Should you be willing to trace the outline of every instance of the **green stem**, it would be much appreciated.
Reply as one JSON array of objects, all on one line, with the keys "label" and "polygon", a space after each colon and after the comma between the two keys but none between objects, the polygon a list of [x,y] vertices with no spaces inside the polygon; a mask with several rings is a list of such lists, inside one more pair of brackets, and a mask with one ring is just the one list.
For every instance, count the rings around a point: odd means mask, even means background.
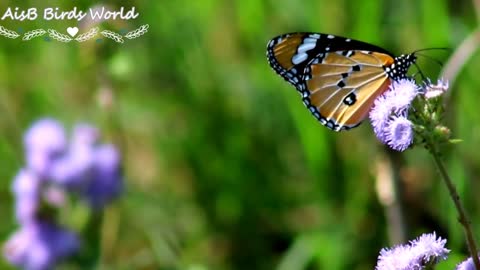
[{"label": "green stem", "polygon": [[476,269],[480,270],[480,263],[474,237],[472,232],[471,223],[467,217],[464,207],[461,203],[460,198],[455,187],[444,166],[438,155],[435,151],[431,151],[433,157],[443,179],[449,190],[450,195],[452,199],[459,214],[459,221],[463,226],[467,241],[468,247]]}]

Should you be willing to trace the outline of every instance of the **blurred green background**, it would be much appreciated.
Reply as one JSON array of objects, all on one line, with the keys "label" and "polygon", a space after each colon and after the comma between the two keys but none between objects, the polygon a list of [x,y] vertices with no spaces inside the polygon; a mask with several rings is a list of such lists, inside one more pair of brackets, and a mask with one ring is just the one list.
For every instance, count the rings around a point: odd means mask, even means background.
[{"label": "blurred green background", "polygon": [[[379,45],[397,54],[430,47],[452,47],[452,54],[466,38],[477,30],[478,20],[474,1],[427,0],[387,1],[376,0],[234,1],[210,0],[144,1],[77,1],[1,1],[0,11],[10,6],[45,8],[53,5],[68,10],[75,6],[84,10],[97,5],[135,6],[140,15],[136,20],[102,22],[98,28],[130,31],[144,24],[150,24],[149,32],[144,36],[118,44],[110,40],[64,43],[38,38],[27,42],[0,37],[0,213],[0,241],[5,241],[16,228],[10,182],[23,163],[22,132],[35,120],[43,116],[55,117],[70,126],[79,121],[87,121],[100,127],[106,141],[113,141],[122,149],[127,188],[122,198],[106,210],[102,227],[100,269],[279,269],[373,269],[380,249],[434,231],[448,240],[447,247],[453,251],[449,260],[440,265],[440,269],[452,269],[466,254],[466,248],[453,205],[429,155],[419,147],[401,154],[388,152],[376,139],[368,122],[349,132],[335,133],[321,126],[303,106],[296,91],[270,69],[265,56],[266,43],[274,36],[291,31],[314,31],[346,36]],[[480,115],[478,111],[480,54],[472,54],[451,86],[446,122],[461,143],[445,151],[444,158],[472,219],[476,235],[480,239],[479,175]],[[0,25],[15,31],[52,28],[64,33],[67,27],[79,25],[80,34],[95,26],[71,21],[0,21]],[[389,181],[391,175],[401,188],[393,203],[382,198],[382,179]],[[441,68],[431,61],[424,61],[420,66],[434,81]],[[445,64],[451,52],[436,54]],[[0,269],[11,267],[0,258]],[[82,223],[81,217],[75,217],[73,223]],[[391,213],[398,218],[392,224]]]}]

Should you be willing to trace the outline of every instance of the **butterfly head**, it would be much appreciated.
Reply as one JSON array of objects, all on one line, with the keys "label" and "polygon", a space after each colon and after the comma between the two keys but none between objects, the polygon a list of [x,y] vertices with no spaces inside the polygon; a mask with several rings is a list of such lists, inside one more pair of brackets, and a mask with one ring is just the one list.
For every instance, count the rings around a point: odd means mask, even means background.
[{"label": "butterfly head", "polygon": [[395,57],[393,63],[390,65],[385,67],[385,72],[387,73],[388,77],[392,79],[393,80],[398,80],[403,79],[407,77],[407,72],[409,68],[412,64],[415,64],[417,58],[414,53],[410,53],[412,54],[403,54],[397,57]]}]

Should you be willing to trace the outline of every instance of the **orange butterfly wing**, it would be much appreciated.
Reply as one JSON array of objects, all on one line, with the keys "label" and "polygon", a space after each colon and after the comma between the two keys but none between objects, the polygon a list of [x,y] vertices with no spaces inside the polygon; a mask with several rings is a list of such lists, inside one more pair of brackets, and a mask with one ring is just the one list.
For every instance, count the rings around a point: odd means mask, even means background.
[{"label": "orange butterfly wing", "polygon": [[336,131],[352,128],[359,125],[367,115],[372,106],[375,99],[387,89],[391,82],[391,80],[383,68],[392,64],[394,59],[389,55],[381,53],[355,50],[356,51],[345,51],[328,53],[323,58],[313,62],[311,65],[306,67],[305,72],[306,89],[309,94],[304,98],[304,102],[321,123]]}]

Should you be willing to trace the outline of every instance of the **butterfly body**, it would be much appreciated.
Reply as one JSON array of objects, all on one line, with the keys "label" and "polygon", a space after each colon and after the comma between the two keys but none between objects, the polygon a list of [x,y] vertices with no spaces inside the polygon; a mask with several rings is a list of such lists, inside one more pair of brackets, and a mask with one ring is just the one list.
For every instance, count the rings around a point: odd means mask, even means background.
[{"label": "butterfly body", "polygon": [[277,73],[294,86],[300,93],[304,104],[320,123],[335,131],[346,130],[358,126],[367,115],[373,104],[374,100],[386,90],[393,81],[407,78],[408,68],[415,63],[416,58],[414,54],[408,54],[395,57],[384,49],[371,44],[347,38],[327,34],[313,33],[290,33],[273,38],[267,45],[267,57],[271,66]]}]

